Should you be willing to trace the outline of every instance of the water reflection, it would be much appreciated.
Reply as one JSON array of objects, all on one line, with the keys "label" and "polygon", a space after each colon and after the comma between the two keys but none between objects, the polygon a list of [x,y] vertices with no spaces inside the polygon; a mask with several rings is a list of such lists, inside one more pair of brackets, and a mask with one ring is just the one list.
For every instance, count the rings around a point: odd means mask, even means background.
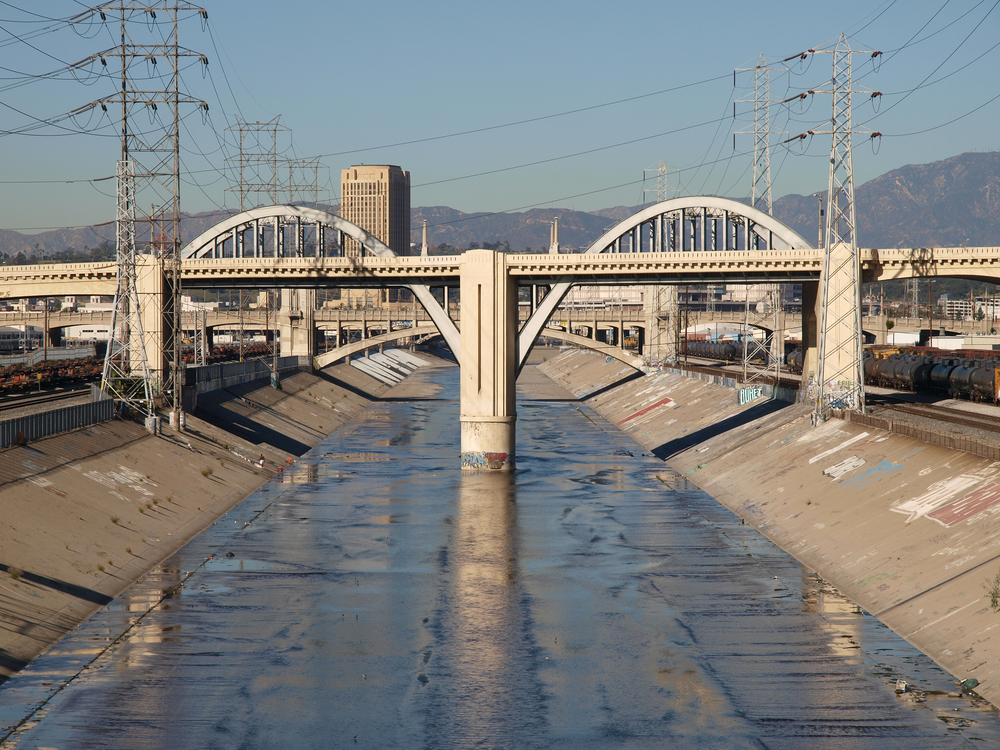
[{"label": "water reflection", "polygon": [[427,680],[427,736],[440,737],[441,747],[531,747],[533,737],[538,738],[543,721],[540,709],[541,688],[536,673],[537,652],[532,631],[528,597],[521,580],[518,550],[519,529],[513,472],[479,473],[463,472],[459,479],[458,510],[451,544],[441,570],[447,581],[442,592],[441,620],[434,629],[438,638],[427,672],[418,679]]}]

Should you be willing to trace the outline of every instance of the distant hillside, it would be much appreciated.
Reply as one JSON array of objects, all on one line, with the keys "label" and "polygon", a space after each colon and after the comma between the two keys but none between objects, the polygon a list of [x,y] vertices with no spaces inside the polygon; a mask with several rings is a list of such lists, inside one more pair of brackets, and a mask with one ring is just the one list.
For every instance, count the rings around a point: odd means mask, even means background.
[{"label": "distant hillside", "polygon": [[[1000,244],[1000,152],[962,154],[945,160],[922,165],[910,165],[891,171],[856,188],[856,204],[859,244],[865,247],[992,246]],[[775,201],[774,214],[812,243],[816,243],[818,222],[817,212],[818,202],[814,196],[789,195]]]},{"label": "distant hillside", "polygon": [[413,208],[411,227],[414,244],[421,243],[422,223],[426,218],[428,225],[428,241],[432,248],[442,245],[465,248],[473,242],[482,243],[507,242],[513,252],[534,251],[545,251],[549,248],[551,223],[558,217],[560,245],[566,248],[584,248],[617,221],[592,213],[560,209],[533,209],[522,213],[466,214],[447,207]]},{"label": "distant hillside", "polygon": [[[859,243],[865,247],[982,246],[1000,245],[1000,152],[968,153],[930,164],[910,165],[887,173],[856,188]],[[552,208],[534,209],[520,213],[464,213],[445,206],[412,208],[411,242],[420,245],[423,219],[428,221],[431,248],[467,248],[472,243],[482,244],[508,243],[512,252],[543,251],[548,247],[551,222],[559,218],[560,244],[566,249],[580,249],[589,245],[607,229],[639,208],[620,206],[588,212]],[[29,260],[73,249],[81,251],[115,241],[113,223],[84,228],[46,232],[34,236],[0,230],[0,256],[14,257],[21,251]],[[811,243],[817,240],[817,200],[814,196],[786,195],[775,202],[774,213]],[[181,236],[191,239],[235,211],[225,210],[183,216]],[[139,225],[140,241],[149,237],[148,225]],[[338,206],[322,206],[335,212]]]}]

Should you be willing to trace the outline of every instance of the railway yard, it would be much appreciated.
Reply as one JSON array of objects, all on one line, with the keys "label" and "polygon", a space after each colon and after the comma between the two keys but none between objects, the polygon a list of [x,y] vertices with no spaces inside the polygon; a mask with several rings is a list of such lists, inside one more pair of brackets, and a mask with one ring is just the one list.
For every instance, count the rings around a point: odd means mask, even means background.
[{"label": "railway yard", "polygon": [[[916,371],[920,374],[897,384],[912,386],[906,389],[875,384],[869,374],[874,368],[866,364],[866,414],[896,423],[906,423],[954,437],[972,438],[984,444],[1000,446],[1000,407],[995,398],[986,396],[989,390],[967,386],[961,389],[949,386],[960,376],[963,383],[970,384],[969,375],[978,376],[979,383],[992,382],[1000,378],[1000,363],[981,352],[942,351],[923,349],[919,352],[884,352],[880,363],[890,363],[886,370],[901,369],[900,363],[906,363],[910,372]],[[722,375],[742,379],[743,367],[741,362],[724,362],[708,358],[688,356],[681,361],[679,369],[697,373]],[[783,367],[777,384],[798,391],[802,375]],[[773,377],[763,375],[760,382],[773,384]],[[936,369],[936,381],[932,382],[929,375]],[[866,362],[872,363],[875,349]]]}]

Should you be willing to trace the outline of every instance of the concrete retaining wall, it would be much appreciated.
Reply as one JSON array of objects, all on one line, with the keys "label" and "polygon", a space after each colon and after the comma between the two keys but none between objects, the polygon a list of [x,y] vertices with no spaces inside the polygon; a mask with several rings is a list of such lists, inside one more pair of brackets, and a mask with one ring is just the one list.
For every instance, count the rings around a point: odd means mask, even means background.
[{"label": "concrete retaining wall", "polygon": [[582,351],[565,353],[541,365],[542,370],[667,463],[663,480],[676,484],[678,475],[698,485],[944,667],[959,680],[978,679],[977,693],[1000,705],[1000,613],[991,606],[991,583],[1000,573],[1000,468],[994,449],[960,440],[952,447],[935,446],[947,437],[896,423],[889,432],[877,421],[831,419],[816,427],[810,426],[811,406],[760,399],[741,405],[734,389],[668,372],[630,379],[618,363]]},{"label": "concrete retaining wall", "polygon": [[[195,412],[198,407],[198,395],[270,379],[271,373],[271,363],[260,359],[254,359],[241,362],[237,362],[185,367],[183,375],[182,408],[187,412]],[[295,372],[312,370],[312,361],[310,357],[289,356],[278,358],[276,363],[278,375],[285,377]]]}]

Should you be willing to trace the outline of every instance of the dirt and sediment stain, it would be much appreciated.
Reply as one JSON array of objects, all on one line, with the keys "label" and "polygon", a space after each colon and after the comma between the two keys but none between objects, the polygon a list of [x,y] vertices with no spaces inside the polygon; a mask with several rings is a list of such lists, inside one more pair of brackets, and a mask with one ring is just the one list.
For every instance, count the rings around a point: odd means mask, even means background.
[{"label": "dirt and sediment stain", "polygon": [[738,390],[684,374],[666,371],[635,378],[632,369],[588,351],[566,351],[542,364],[540,369],[668,465],[661,478],[668,484],[686,480],[694,483],[919,649],[996,706],[1000,700],[1000,463],[835,418],[811,427],[811,406],[759,399],[741,405]]},{"label": "dirt and sediment stain", "polygon": [[253,492],[370,404],[387,386],[350,366],[342,363],[316,374],[301,372],[284,379],[280,391],[263,381],[199,396],[198,413],[187,416],[186,432],[151,436],[141,425],[126,421],[111,421],[8,450],[0,454],[0,684]]}]

